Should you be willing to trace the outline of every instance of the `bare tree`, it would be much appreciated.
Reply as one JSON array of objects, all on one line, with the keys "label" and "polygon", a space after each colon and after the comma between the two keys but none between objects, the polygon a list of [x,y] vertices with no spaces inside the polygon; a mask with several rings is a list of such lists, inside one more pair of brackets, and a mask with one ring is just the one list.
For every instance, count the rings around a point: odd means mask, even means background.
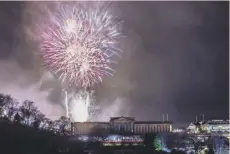
[{"label": "bare tree", "polygon": [[34,104],[34,102],[26,100],[26,102],[25,100],[20,108],[21,115],[23,120],[25,124],[30,125],[32,121],[33,118],[34,120],[34,111],[36,114],[37,109]]},{"label": "bare tree", "polygon": [[0,94],[0,111],[2,114],[3,110],[3,109],[6,103],[5,96],[6,95]]},{"label": "bare tree", "polygon": [[69,130],[70,132],[70,119],[64,116],[61,117],[57,120],[55,122],[55,127],[57,132],[62,134],[66,134]]},{"label": "bare tree", "polygon": [[13,100],[10,95],[8,95],[0,94],[0,107],[1,117],[8,117],[7,113],[8,115],[8,112],[7,105],[11,103],[12,101],[13,103]]},{"label": "bare tree", "polygon": [[9,120],[13,121],[14,117],[18,111],[18,107],[19,103],[17,100],[13,99],[7,103],[6,107],[7,111],[7,115],[8,119],[11,119]]},{"label": "bare tree", "polygon": [[43,114],[38,110],[34,109],[33,115],[34,119],[34,120],[33,126],[36,128],[43,128],[45,115]]}]

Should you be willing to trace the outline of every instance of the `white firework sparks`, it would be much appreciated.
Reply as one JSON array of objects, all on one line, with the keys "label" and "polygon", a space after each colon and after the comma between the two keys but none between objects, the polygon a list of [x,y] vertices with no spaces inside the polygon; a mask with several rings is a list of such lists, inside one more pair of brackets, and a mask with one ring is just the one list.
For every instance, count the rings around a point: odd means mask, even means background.
[{"label": "white firework sparks", "polygon": [[122,36],[118,27],[119,23],[116,18],[109,14],[109,12],[99,8],[81,8],[74,6],[66,6],[66,5],[51,13],[50,20],[42,31],[41,54],[46,65],[62,82],[67,81],[71,85],[85,88],[94,86],[97,82],[102,82],[103,77],[112,75],[114,71],[111,67],[111,65],[116,62],[113,59],[114,55],[118,55],[121,50],[117,47],[117,43]]},{"label": "white firework sparks", "polygon": [[90,105],[91,105],[93,100],[92,98],[92,94],[86,91],[81,91],[77,93],[70,93],[68,99],[69,97],[68,106],[69,110],[69,115],[72,121],[83,122],[89,120],[90,110]]}]

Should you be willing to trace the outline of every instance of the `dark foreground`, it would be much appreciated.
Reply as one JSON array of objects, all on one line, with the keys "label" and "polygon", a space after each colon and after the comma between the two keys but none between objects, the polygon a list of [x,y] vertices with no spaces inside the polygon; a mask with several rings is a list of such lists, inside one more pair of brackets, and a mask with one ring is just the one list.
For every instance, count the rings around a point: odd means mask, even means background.
[{"label": "dark foreground", "polygon": [[[54,133],[19,124],[20,123],[14,123],[7,121],[1,120],[0,125],[0,141],[1,153],[6,154],[57,154],[61,153],[72,154],[98,153],[102,154],[117,153],[140,153],[163,154],[166,152],[161,152],[155,151],[147,146],[143,147],[121,147],[117,148],[111,147],[104,147],[99,144],[101,143],[82,143],[74,141],[69,141],[67,137],[54,134]],[[181,152],[171,152],[174,153],[183,153]]]}]

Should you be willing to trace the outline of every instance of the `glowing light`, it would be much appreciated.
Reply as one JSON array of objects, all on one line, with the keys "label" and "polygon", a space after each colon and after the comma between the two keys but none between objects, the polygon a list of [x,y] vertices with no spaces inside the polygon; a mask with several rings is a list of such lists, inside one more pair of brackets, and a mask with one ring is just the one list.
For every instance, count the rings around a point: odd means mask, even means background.
[{"label": "glowing light", "polygon": [[94,86],[96,83],[101,82],[105,76],[111,76],[114,71],[111,67],[111,65],[116,62],[113,59],[114,55],[118,55],[121,50],[116,46],[121,36],[121,34],[118,28],[119,23],[109,12],[102,8],[92,8],[84,6],[79,7],[75,5],[70,6],[66,5],[62,5],[56,10],[50,12],[45,28],[41,29],[41,55],[47,68],[57,76],[62,82],[66,82],[70,84],[68,85],[86,88]]},{"label": "glowing light", "polygon": [[[36,22],[36,32],[38,32],[40,47],[39,54],[41,57],[47,70],[49,70],[56,78],[62,82],[65,87],[72,88],[76,88],[81,90],[91,88],[103,81],[104,77],[113,75],[114,71],[111,66],[117,62],[113,58],[119,55],[121,51],[118,46],[119,40],[123,37],[119,28],[121,22],[108,11],[107,8],[96,6],[91,6],[76,2],[69,5],[62,3],[55,8],[51,8],[47,7],[47,13],[45,17],[42,21]],[[89,94],[83,94],[88,96],[86,97],[80,97],[81,94],[77,94],[70,99],[67,95],[67,91],[65,91],[65,96],[66,116],[71,115],[73,121],[78,121],[82,122],[89,119],[91,100]],[[42,22],[41,26],[38,25]]]},{"label": "glowing light", "polygon": [[67,33],[71,34],[69,33],[74,33],[76,30],[77,25],[76,20],[72,19],[67,19],[65,27],[65,29],[67,32]]},{"label": "glowing light", "polygon": [[88,117],[88,110],[86,105],[85,104],[84,100],[76,100],[76,101],[73,105],[71,109],[71,112],[73,120],[79,122],[83,122],[87,121]]},{"label": "glowing light", "polygon": [[79,122],[84,122],[88,120],[90,112],[89,114],[89,108],[92,100],[90,98],[92,97],[90,97],[91,95],[86,91],[80,91],[79,93],[75,94],[73,94],[72,98],[69,103],[70,112],[72,120],[72,121]]}]

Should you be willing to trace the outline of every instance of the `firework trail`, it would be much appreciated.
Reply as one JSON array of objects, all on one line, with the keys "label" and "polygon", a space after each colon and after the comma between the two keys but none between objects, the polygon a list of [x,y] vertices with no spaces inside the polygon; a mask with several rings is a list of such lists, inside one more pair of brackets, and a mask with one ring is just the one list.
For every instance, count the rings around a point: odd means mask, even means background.
[{"label": "firework trail", "polygon": [[115,72],[111,67],[112,64],[116,63],[113,59],[114,55],[119,55],[120,50],[117,46],[118,41],[122,36],[119,31],[118,27],[121,22],[118,22],[117,19],[104,10],[99,8],[96,9],[73,6],[65,5],[50,14],[50,22],[48,22],[42,32],[41,55],[47,68],[53,72],[62,82],[66,81],[69,85],[84,88],[93,87],[97,83],[102,81],[104,76],[111,76]]},{"label": "firework trail", "polygon": [[89,120],[91,114],[93,114],[94,110],[91,109],[95,107],[92,105],[93,100],[92,93],[89,92],[85,90],[81,90],[83,91],[78,91],[77,93],[73,92],[68,95],[68,100],[69,98],[68,105],[70,109],[69,116],[70,116],[72,121],[84,122],[85,121]]},{"label": "firework trail", "polygon": [[66,113],[66,117],[69,118],[69,112],[68,99],[68,94],[66,90],[64,90],[65,96],[65,103]]}]

